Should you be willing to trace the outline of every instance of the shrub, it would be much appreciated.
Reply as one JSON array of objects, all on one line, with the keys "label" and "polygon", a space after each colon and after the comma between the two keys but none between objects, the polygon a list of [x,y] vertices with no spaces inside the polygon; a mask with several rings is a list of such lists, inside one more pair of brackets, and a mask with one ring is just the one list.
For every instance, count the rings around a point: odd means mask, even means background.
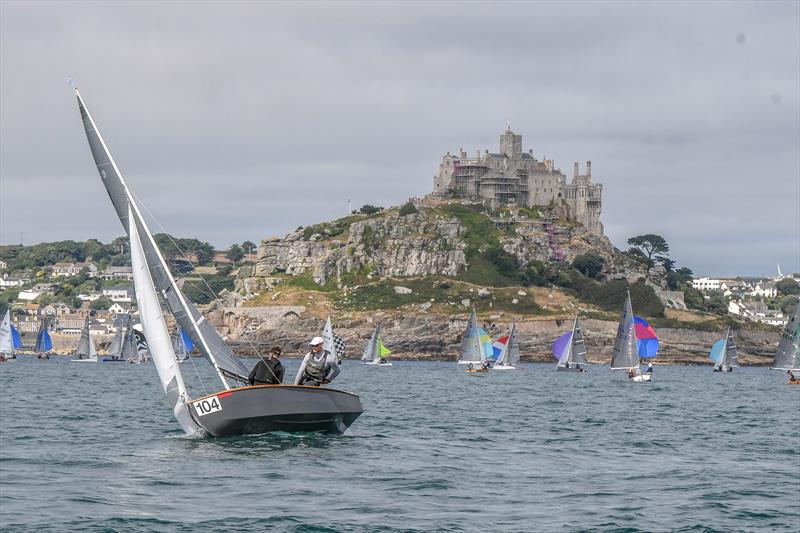
[{"label": "shrub", "polygon": [[572,263],[572,267],[580,272],[587,277],[594,279],[597,279],[599,275],[602,271],[605,263],[605,258],[594,252],[589,252],[577,256]]},{"label": "shrub", "polygon": [[399,210],[399,216],[406,216],[412,214],[418,213],[417,209],[412,202],[409,201],[402,205]]}]

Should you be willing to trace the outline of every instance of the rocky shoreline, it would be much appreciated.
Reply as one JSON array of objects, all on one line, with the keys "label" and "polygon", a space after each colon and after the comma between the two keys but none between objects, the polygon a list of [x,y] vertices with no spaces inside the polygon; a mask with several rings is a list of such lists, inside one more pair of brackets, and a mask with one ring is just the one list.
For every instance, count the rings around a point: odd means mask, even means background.
[{"label": "rocky shoreline", "polygon": [[[354,314],[341,318],[333,317],[334,330],[347,344],[347,359],[358,359],[376,324],[381,323],[383,341],[392,351],[390,358],[398,360],[418,360],[451,361],[456,359],[468,315],[416,314],[383,311],[367,315]],[[255,350],[264,354],[271,346],[280,345],[289,358],[306,353],[308,339],[320,333],[324,323],[323,316],[309,316],[302,306],[224,308],[209,315],[237,353],[244,356],[255,355]],[[712,344],[725,333],[679,328],[656,328],[662,344],[656,360],[658,364],[709,365],[708,353]],[[571,327],[571,321],[548,318],[516,319],[523,362],[551,362],[550,346],[554,339]],[[772,360],[780,335],[774,332],[741,330],[735,333],[740,362],[745,365],[768,365]],[[618,322],[585,318],[582,323],[590,363],[609,364]],[[506,334],[511,325],[510,317],[478,317],[493,338]]]}]

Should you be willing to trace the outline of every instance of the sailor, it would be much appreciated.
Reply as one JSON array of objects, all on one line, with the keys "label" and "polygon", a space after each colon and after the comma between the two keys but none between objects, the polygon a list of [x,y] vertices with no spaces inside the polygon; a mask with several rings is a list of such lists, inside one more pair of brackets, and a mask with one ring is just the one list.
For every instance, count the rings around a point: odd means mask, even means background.
[{"label": "sailor", "polygon": [[792,371],[793,370],[787,370],[787,372],[786,372],[789,377],[790,382],[791,381],[795,381],[797,379],[794,375]]},{"label": "sailor", "polygon": [[467,369],[468,371],[472,371],[474,368],[472,363],[470,362],[468,365]]},{"label": "sailor", "polygon": [[340,370],[336,355],[332,354],[328,351],[323,349],[323,339],[320,337],[314,337],[310,342],[311,350],[305,355],[294,381],[294,385],[305,385],[318,386],[329,383],[339,374]]},{"label": "sailor", "polygon": [[252,369],[248,377],[249,385],[281,384],[282,382],[285,370],[279,359],[282,352],[280,347],[277,346],[270,349],[267,359],[260,359]]}]

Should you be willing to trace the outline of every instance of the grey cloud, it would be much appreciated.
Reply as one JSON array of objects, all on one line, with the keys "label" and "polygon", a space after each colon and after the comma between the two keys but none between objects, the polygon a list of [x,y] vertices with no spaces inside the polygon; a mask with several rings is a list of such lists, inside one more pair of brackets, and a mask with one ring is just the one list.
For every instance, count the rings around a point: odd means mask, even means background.
[{"label": "grey cloud", "polygon": [[[71,74],[77,81],[120,166],[137,191],[172,234],[199,236],[220,245],[275,234],[342,214],[346,202],[392,204],[428,191],[441,156],[447,151],[493,148],[507,117],[537,155],[552,158],[569,176],[573,160],[592,160],[596,178],[604,183],[604,222],[614,243],[621,248],[632,233],[661,232],[673,243],[673,258],[701,272],[761,273],[780,261],[786,270],[800,270],[800,66],[800,8],[796,2],[747,3],[743,2],[395,3],[190,3],[2,2],[0,22],[0,137],[0,242],[13,242],[23,230],[27,241],[112,236],[122,233],[98,184],[72,98],[61,80]],[[35,199],[39,216],[28,216]]]}]

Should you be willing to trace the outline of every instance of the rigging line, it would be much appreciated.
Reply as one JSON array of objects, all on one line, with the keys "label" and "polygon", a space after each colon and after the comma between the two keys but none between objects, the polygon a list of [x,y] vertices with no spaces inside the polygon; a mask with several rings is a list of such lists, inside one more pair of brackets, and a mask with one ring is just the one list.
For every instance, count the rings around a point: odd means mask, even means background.
[{"label": "rigging line", "polygon": [[[132,196],[134,196],[137,202],[147,213],[155,223],[159,227],[182,257],[192,266],[192,273],[196,273],[207,289],[206,294],[211,296],[215,301],[220,299],[210,286],[201,273],[198,272],[194,264],[166,230],[157,218],[133,191],[129,191]],[[245,330],[243,337],[258,358],[266,363],[266,360],[254,344]],[[275,379],[277,378],[273,371],[267,367]],[[182,279],[189,275],[187,274],[178,279]],[[175,284],[177,286],[177,278]]]}]

